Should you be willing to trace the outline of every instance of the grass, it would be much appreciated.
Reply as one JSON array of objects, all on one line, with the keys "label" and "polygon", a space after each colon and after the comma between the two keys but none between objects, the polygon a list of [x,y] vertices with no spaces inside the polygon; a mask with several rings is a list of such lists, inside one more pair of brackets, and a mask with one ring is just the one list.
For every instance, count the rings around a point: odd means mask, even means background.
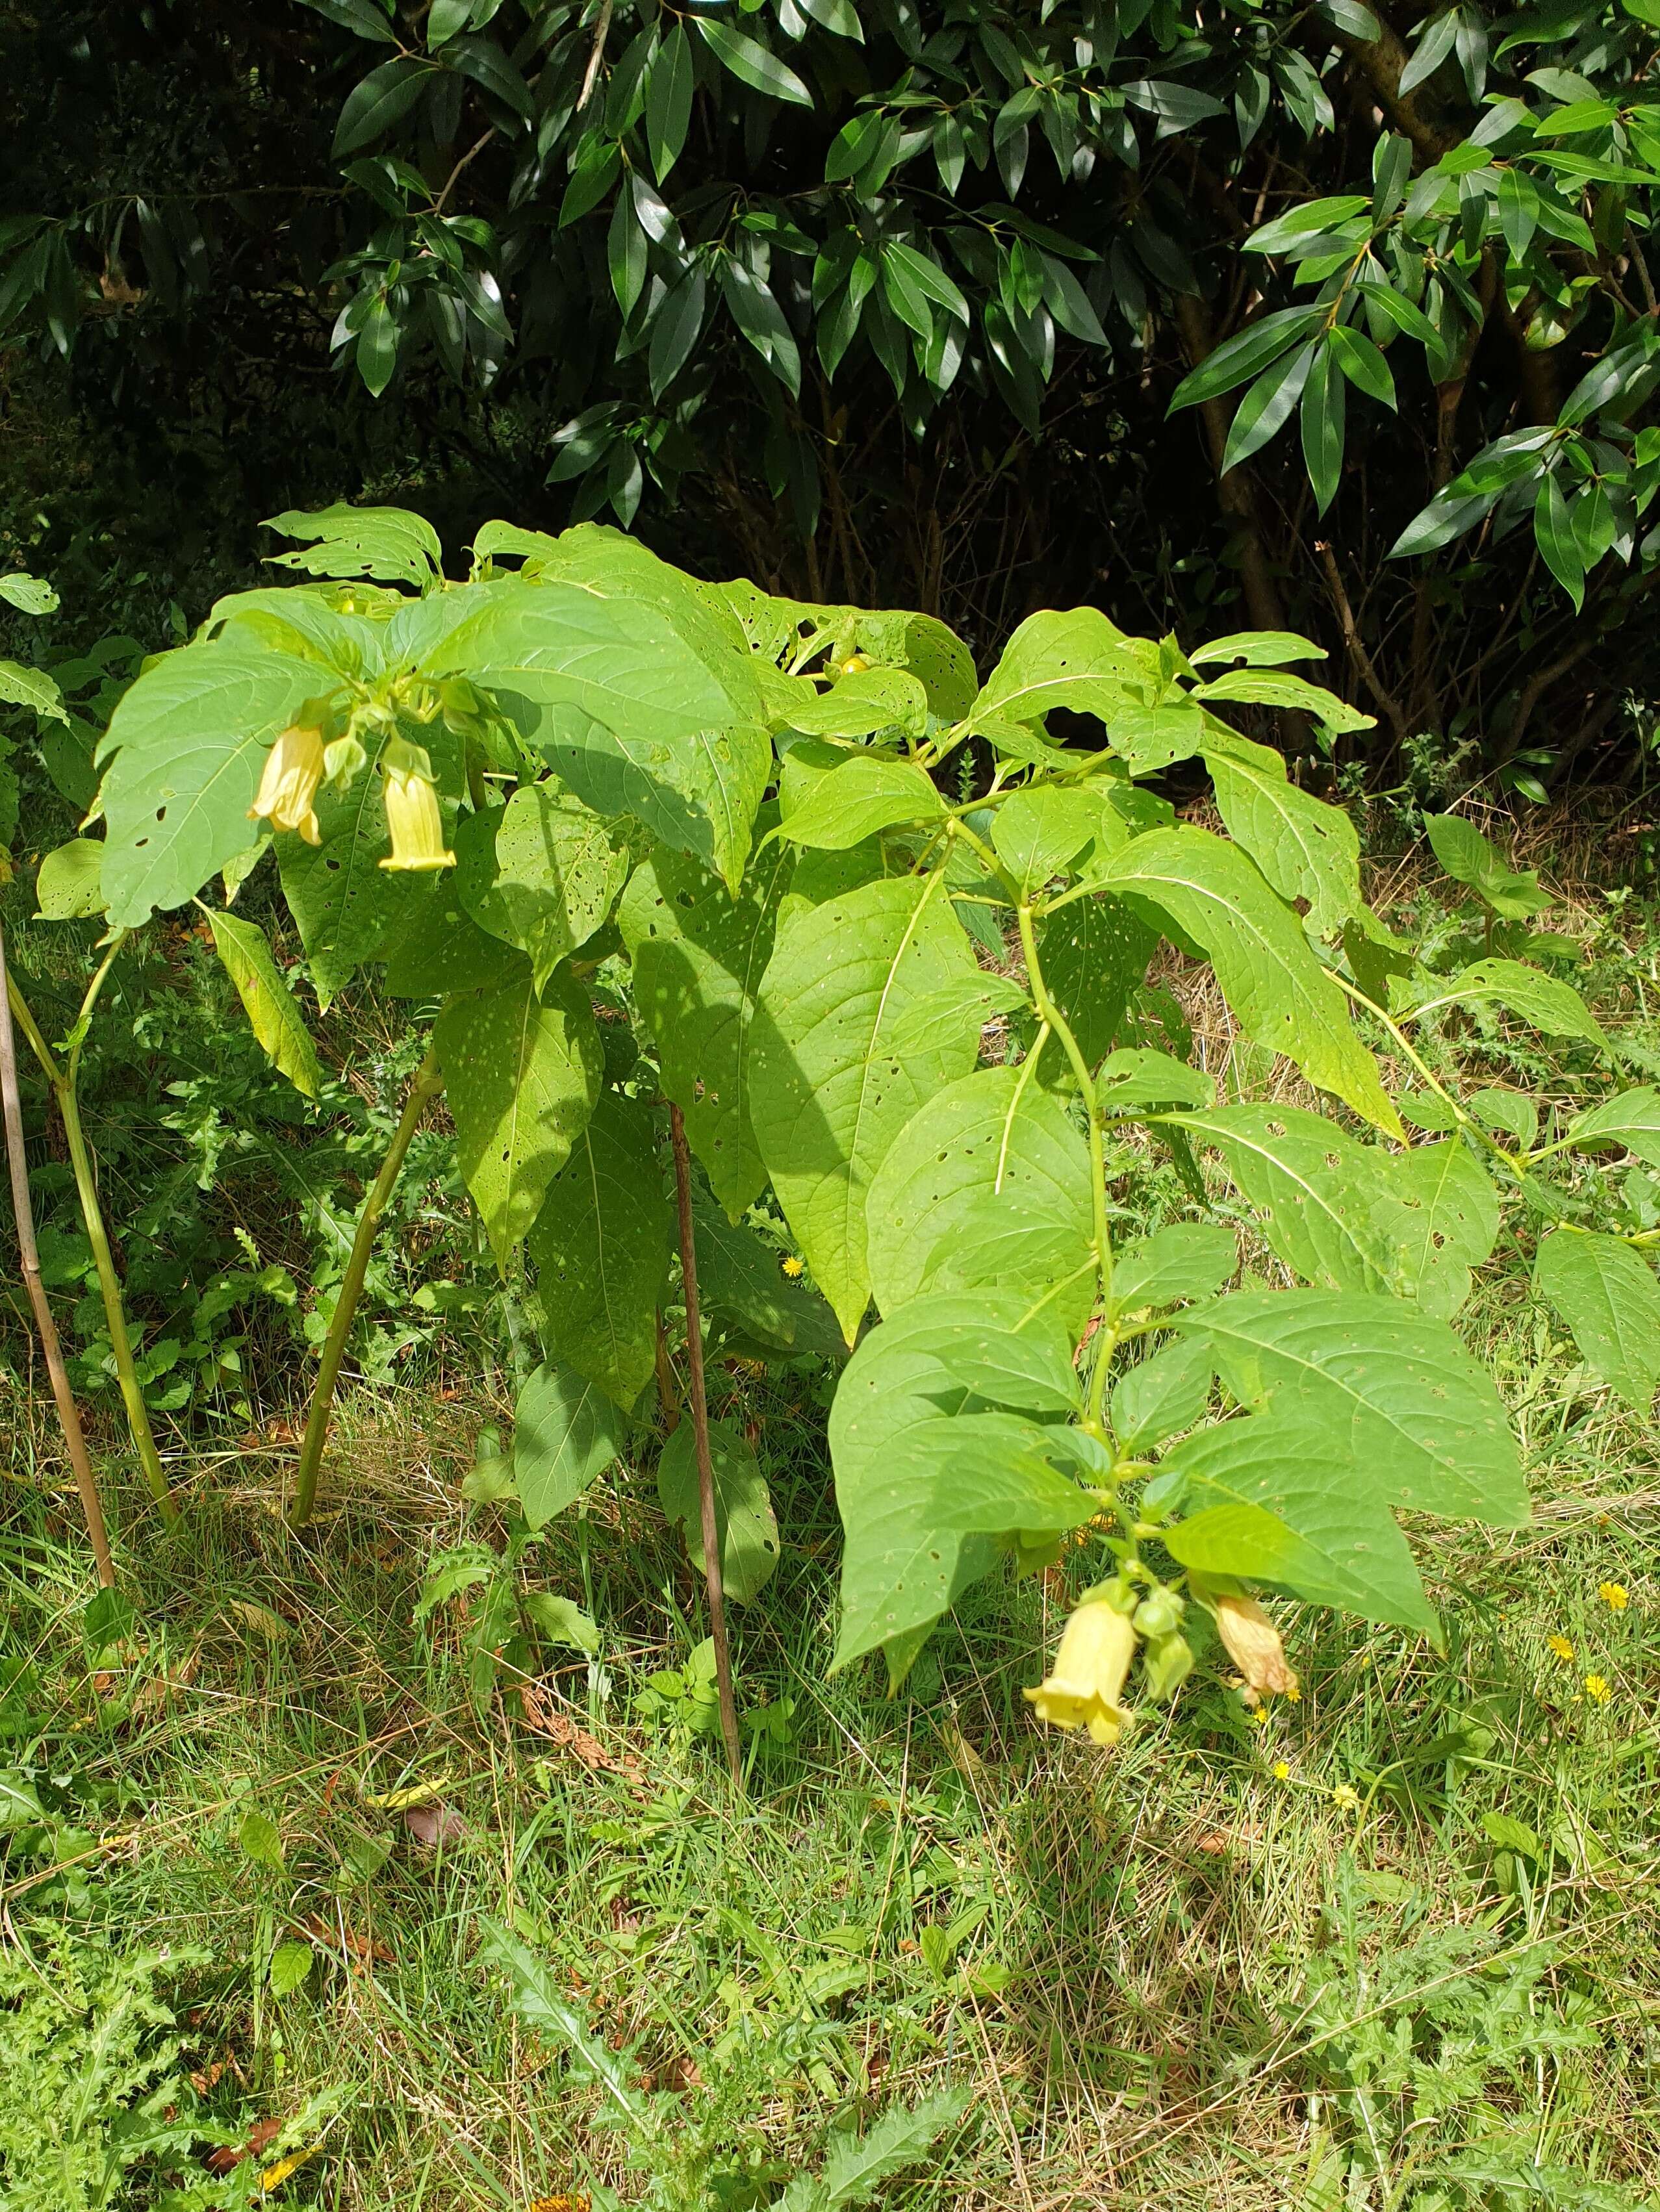
[{"label": "grass", "polygon": [[[459,1494],[477,1428],[505,1413],[498,1378],[358,1390],[341,1408],[329,1516],[296,1540],[278,1511],[291,1445],[226,1445],[194,1462],[179,1532],[160,1539],[135,1487],[111,1471],[137,1622],[114,1646],[89,1650],[82,1628],[91,1587],[43,1391],[5,1400],[15,1472],[0,1518],[3,1757],[42,1805],[0,1859],[3,1950],[51,1966],[64,1940],[205,1954],[170,1979],[195,2098],[230,2136],[310,2109],[318,2152],[273,2190],[277,2200],[339,2208],[526,2208],[541,2200],[763,2207],[824,2156],[831,2130],[954,2087],[964,2111],[877,2200],[899,2212],[1079,2212],[1103,2205],[1379,2207],[1544,2202],[1605,2212],[1660,2190],[1660,1973],[1655,1966],[1660,1485],[1652,1432],[1591,1383],[1511,1254],[1487,1270],[1459,1325],[1493,1365],[1520,1437],[1537,1510],[1520,1532],[1419,1532],[1447,1647],[1286,1607],[1303,1694],[1253,1720],[1207,1653],[1171,1712],[1150,1712],[1115,1756],[1034,1729],[1020,1696],[1087,1565],[975,1590],[894,1701],[873,1662],[829,1680],[838,1536],[810,1377],[727,1376],[727,1406],[754,1431],[786,1540],[779,1574],[736,1623],[749,1786],[735,1796],[699,1708],[654,1685],[701,1638],[698,1586],[644,1476],[610,1480],[528,1555],[532,1583],[586,1605],[602,1626],[599,1654],[553,1653],[527,1700],[510,1681],[479,1711],[465,1677],[466,1596],[414,1623],[423,1573],[435,1554],[499,1527]],[[643,2164],[569,2040],[521,2017],[481,1940],[486,1921],[517,1936],[659,2116]],[[305,1978],[279,1995],[273,1954],[303,1942]]]}]

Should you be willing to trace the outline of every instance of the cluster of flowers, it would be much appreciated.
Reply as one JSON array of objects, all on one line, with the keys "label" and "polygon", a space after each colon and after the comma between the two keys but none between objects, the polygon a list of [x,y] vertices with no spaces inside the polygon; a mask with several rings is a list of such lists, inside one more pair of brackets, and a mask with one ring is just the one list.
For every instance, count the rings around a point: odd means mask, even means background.
[{"label": "cluster of flowers", "polygon": [[[268,819],[274,829],[294,831],[314,848],[321,835],[315,811],[315,798],[325,779],[344,784],[365,762],[364,751],[353,732],[327,743],[321,728],[298,724],[282,731],[269,752],[250,817]],[[453,866],[455,855],[445,847],[441,815],[429,757],[423,749],[395,736],[386,744],[381,757],[384,800],[392,851],[379,864],[388,870],[425,872]]]},{"label": "cluster of flowers", "polygon": [[[1133,1716],[1122,1702],[1124,1687],[1140,1643],[1147,1640],[1149,1688],[1154,1696],[1168,1695],[1191,1667],[1192,1652],[1177,1632],[1183,1603],[1162,1585],[1138,1601],[1117,1582],[1090,1590],[1067,1620],[1052,1670],[1042,1684],[1023,1692],[1042,1722],[1064,1729],[1086,1728],[1094,1742],[1112,1747]],[[1243,1676],[1248,1695],[1298,1695],[1298,1680],[1286,1660],[1280,1632],[1260,1604],[1249,1596],[1223,1593],[1211,1600],[1219,1638]]]}]

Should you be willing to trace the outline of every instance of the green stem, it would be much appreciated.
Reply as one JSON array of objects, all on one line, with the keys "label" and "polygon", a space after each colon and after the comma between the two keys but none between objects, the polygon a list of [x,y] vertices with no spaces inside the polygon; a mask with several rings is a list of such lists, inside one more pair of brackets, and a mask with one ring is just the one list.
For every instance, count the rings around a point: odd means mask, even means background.
[{"label": "green stem", "polygon": [[1102,1415],[1106,1382],[1116,1339],[1112,1325],[1112,1259],[1106,1200],[1103,1119],[1091,1072],[1065,1015],[1049,993],[1037,949],[1031,902],[1024,899],[1017,908],[1018,929],[1033,1000],[1043,1024],[1058,1037],[1078,1079],[1085,1109],[1091,1177],[1094,1236],[1102,1312],[1095,1364],[1091,1373],[1089,1405],[1085,1425],[1095,1435],[1104,1436]]},{"label": "green stem", "polygon": [[63,1121],[84,1225],[94,1257],[120,1389],[135,1448],[144,1479],[165,1521],[175,1522],[179,1512],[162,1467],[136,1371],[119,1283],[100,1205],[95,1173],[81,1120],[76,1085],[81,1046],[100,990],[120,945],[118,939],[97,972],[82,1003],[66,1069],[59,1067],[15,983],[8,977],[8,1004],[47,1077]]},{"label": "green stem", "polygon": [[301,1528],[311,1517],[338,1376],[363,1286],[376,1233],[417,1129],[432,1098],[445,1088],[435,1046],[429,1048],[417,1073],[388,1150],[360,1216],[324,1347],[319,1375],[308,1413],[289,1512],[291,1525]]},{"label": "green stem", "polygon": [[[1520,1179],[1523,1164],[1505,1149],[1465,1108],[1458,1099],[1441,1084],[1396,1022],[1368,995],[1332,969],[1326,971],[1347,995],[1383,1025],[1402,1053],[1435,1095],[1450,1109],[1459,1126],[1476,1139],[1489,1152]],[[1420,1010],[1420,1013],[1435,1010],[1432,1006]]]}]

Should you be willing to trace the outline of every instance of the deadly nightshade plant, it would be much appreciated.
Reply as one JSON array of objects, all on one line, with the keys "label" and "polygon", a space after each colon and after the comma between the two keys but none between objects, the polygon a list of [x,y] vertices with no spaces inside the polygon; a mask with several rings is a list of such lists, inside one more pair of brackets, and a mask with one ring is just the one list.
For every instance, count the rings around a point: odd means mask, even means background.
[{"label": "deadly nightshade plant", "polygon": [[[1499,1231],[1500,1189],[1534,1203],[1539,1153],[1660,1142],[1653,1093],[1626,1092],[1539,1148],[1452,1095],[1420,1047],[1442,1021],[1504,1012],[1602,1066],[1607,1043],[1577,992],[1533,964],[1506,921],[1453,970],[1389,931],[1362,899],[1356,830],[1228,717],[1292,708],[1336,731],[1366,719],[1295,672],[1305,641],[1255,631],[1194,646],[1129,637],[1092,608],[1032,616],[982,681],[962,641],[931,617],[779,600],[746,582],[702,584],[610,530],[483,530],[465,583],[447,581],[429,526],[394,509],[283,519],[309,544],[280,558],[318,580],[221,600],[194,641],[151,664],[118,707],[103,749],[101,897],[118,931],[198,897],[224,868],[246,880],[252,806],[321,1004],[369,968],[428,1033],[428,1052],[357,1236],[363,1259],[415,1118],[444,1089],[459,1165],[502,1271],[521,1285],[545,1354],[521,1392],[512,1465],[525,1521],[538,1528],[610,1468],[671,1377],[676,1210],[666,1124],[684,1125],[708,1340],[764,1358],[841,1348],[828,1434],[845,1538],[837,1667],[879,1650],[896,1684],[962,1590],[1004,1561],[1025,1573],[1083,1542],[1102,1569],[1036,1702],[1041,1715],[1116,1737],[1136,1695],[1168,1698],[1193,1663],[1183,1618],[1206,1608],[1255,1691],[1294,1680],[1254,1589],[1282,1593],[1434,1637],[1439,1629],[1396,1512],[1516,1526],[1529,1510],[1515,1445],[1497,1392],[1452,1324]],[[1299,1072],[1313,1107],[1221,1104],[1204,1069],[1146,1040],[1145,975],[1162,940],[1209,964],[1243,1036]],[[1244,1275],[1233,1227],[1194,1217],[1116,1242],[1108,1191],[1152,1143],[1216,1156],[1294,1286]],[[775,1564],[779,1535],[754,1451],[735,1425],[708,1430],[720,1560],[728,1595],[752,1601]],[[1658,1299],[1637,1231],[1589,1231],[1566,1206],[1541,1247],[1541,1279],[1578,1329],[1569,1277],[1641,1275],[1620,1296]],[[337,1305],[301,1464],[300,1509],[308,1510],[354,1297],[350,1277]],[[1178,822],[1150,780],[1192,758],[1208,769],[1225,835]],[[689,1496],[691,1456],[671,1438],[658,1474],[666,1507],[709,1564]],[[787,1279],[762,1226],[781,1218],[815,1289]],[[304,807],[290,775],[296,728],[306,739]],[[261,947],[287,1025],[300,1008]]]}]

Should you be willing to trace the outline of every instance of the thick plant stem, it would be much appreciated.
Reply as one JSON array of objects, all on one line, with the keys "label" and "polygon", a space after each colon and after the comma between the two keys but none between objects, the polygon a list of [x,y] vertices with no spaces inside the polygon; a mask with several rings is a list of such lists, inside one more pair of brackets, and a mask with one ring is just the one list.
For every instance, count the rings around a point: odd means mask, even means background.
[{"label": "thick plant stem", "polygon": [[380,1218],[395,1186],[412,1139],[430,1101],[445,1087],[435,1047],[430,1048],[416,1074],[388,1151],[361,1212],[324,1347],[319,1376],[311,1401],[289,1511],[290,1522],[298,1528],[310,1519],[339,1374]]},{"label": "thick plant stem", "polygon": [[672,1144],[675,1167],[680,1249],[686,1316],[690,1410],[698,1474],[701,1529],[714,1656],[721,1723],[734,1785],[742,1787],[742,1762],[725,1613],[721,1545],[709,1440],[692,1212],[689,1153],[680,1109],[670,1105]]},{"label": "thick plant stem", "polygon": [[113,948],[96,975],[82,1005],[75,1044],[66,1068],[59,1068],[14,982],[7,976],[6,994],[9,1012],[21,1026],[49,1081],[63,1121],[84,1225],[93,1254],[120,1389],[134,1445],[145,1480],[165,1521],[175,1522],[179,1512],[162,1467],[137,1375],[120,1285],[98,1197],[96,1176],[80,1117],[77,1083],[80,1046],[99,991],[119,945]]},{"label": "thick plant stem", "polygon": [[28,1188],[14,1036],[9,999],[3,933],[0,931],[0,1091],[21,1272],[37,1324],[65,1443],[85,1516],[100,1583],[105,1589],[114,1587],[115,1577],[100,1495],[63,1358],[61,1346],[40,1274]]}]

